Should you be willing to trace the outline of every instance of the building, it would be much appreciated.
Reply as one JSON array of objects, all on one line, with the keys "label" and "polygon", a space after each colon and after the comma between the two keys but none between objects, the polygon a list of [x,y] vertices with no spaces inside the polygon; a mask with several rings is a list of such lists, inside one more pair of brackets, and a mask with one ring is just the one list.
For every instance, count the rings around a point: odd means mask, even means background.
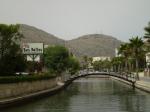
[{"label": "building", "polygon": [[146,54],[146,60],[147,66],[150,66],[150,52]]},{"label": "building", "polygon": [[93,62],[98,61],[99,61],[102,60],[100,61],[109,60],[110,62],[111,58],[110,57],[104,56],[101,56],[97,57],[93,57]]},{"label": "building", "polygon": [[117,47],[115,50],[115,57],[121,57],[121,54],[118,54],[119,52]]}]

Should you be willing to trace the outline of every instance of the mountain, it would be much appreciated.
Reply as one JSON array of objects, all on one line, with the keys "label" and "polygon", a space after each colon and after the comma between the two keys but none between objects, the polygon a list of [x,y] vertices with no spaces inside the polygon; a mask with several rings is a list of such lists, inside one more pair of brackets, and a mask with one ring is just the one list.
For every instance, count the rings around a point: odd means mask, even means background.
[{"label": "mountain", "polygon": [[39,42],[40,44],[40,42],[48,45],[64,45],[65,41],[61,39],[60,39],[57,37],[44,31],[39,29],[32,26],[27,25],[23,24],[20,24],[20,30],[19,28],[20,33],[22,33],[24,37],[22,40],[22,42],[37,43]]},{"label": "mountain", "polygon": [[64,45],[74,54],[78,57],[82,57],[86,55],[89,57],[102,56],[108,56],[112,57],[115,56],[115,48],[119,47],[119,46],[122,42],[111,36],[100,34],[93,34],[85,35],[75,39],[67,41],[61,39],[53,35],[39,29],[35,27],[23,24],[20,24],[20,30],[19,28],[20,33],[22,33],[24,37],[22,40],[22,42],[29,42],[34,43],[41,42],[48,45]]},{"label": "mountain", "polygon": [[85,56],[85,55],[89,57],[104,56],[114,57],[115,55],[115,48],[118,48],[122,42],[111,36],[100,34],[88,34],[90,35],[85,35],[80,37],[76,39],[71,40],[67,42],[67,46],[73,53],[74,54],[79,57],[81,57]]}]

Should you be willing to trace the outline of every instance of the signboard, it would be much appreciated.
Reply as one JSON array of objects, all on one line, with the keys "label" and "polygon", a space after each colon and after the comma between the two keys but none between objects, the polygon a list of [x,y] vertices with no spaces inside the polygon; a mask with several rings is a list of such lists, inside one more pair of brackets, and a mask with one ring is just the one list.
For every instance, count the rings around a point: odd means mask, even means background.
[{"label": "signboard", "polygon": [[43,52],[43,43],[24,43],[23,42],[22,47],[23,54],[42,54]]}]

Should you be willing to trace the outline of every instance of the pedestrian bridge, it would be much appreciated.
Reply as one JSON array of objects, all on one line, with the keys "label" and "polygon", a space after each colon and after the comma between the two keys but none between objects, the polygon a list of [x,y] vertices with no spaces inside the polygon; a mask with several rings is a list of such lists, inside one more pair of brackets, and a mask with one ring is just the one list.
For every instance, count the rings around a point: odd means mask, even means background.
[{"label": "pedestrian bridge", "polygon": [[120,79],[124,80],[128,82],[132,83],[133,87],[136,81],[136,78],[134,74],[130,73],[123,73],[109,72],[94,71],[93,72],[89,71],[80,71],[78,75],[73,76],[72,75],[70,79],[73,80],[74,80],[81,77],[85,77],[91,75],[105,75],[119,78]]}]

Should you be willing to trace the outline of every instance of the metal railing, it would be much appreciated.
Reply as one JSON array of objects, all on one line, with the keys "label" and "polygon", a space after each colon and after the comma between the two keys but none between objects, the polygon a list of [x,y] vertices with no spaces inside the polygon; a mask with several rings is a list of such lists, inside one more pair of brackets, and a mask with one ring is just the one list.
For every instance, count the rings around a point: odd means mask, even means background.
[{"label": "metal railing", "polygon": [[127,72],[129,73],[125,72],[117,72],[119,73],[113,72],[109,72],[95,71],[79,71],[79,73],[70,77],[69,80],[74,80],[80,77],[84,77],[90,75],[107,75],[119,78],[128,82],[132,83],[132,85],[133,87],[136,81],[136,77],[135,74],[131,73]]}]

